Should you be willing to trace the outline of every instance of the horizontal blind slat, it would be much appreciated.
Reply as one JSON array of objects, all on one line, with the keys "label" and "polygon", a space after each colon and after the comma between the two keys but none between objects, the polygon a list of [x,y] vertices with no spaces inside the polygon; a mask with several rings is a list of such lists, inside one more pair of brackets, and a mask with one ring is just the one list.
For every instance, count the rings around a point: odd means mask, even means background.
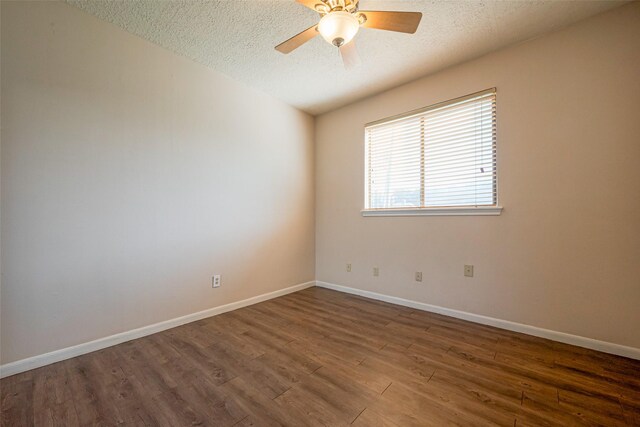
[{"label": "horizontal blind slat", "polygon": [[[447,126],[453,123],[457,123],[467,121],[475,121],[476,117],[483,114],[489,119],[493,106],[487,105],[480,108],[471,108],[463,110],[453,111],[444,116],[429,118],[425,117],[424,120],[425,125],[434,128],[442,126]],[[383,138],[398,133],[406,132],[421,126],[422,120],[413,120],[401,123],[388,128],[372,130],[368,131],[370,135],[375,138]]]},{"label": "horizontal blind slat", "polygon": [[[464,114],[453,116],[451,120],[425,121],[425,126],[429,129],[431,133],[435,133],[447,128],[458,126],[462,126],[466,124],[475,124],[482,123],[488,126],[492,121],[493,109],[485,109],[487,110],[465,112]],[[383,132],[368,132],[368,136],[373,139],[380,140],[391,139],[395,137],[399,137],[406,134],[410,134],[421,130],[421,122],[411,122],[400,127],[386,130]]]},{"label": "horizontal blind slat", "polygon": [[406,115],[394,117],[383,121],[378,121],[367,125],[368,130],[383,126],[393,126],[396,122],[409,119],[416,117],[434,115],[438,114],[444,110],[471,103],[476,103],[486,101],[487,99],[492,100],[495,104],[495,90],[490,91],[492,92],[483,95],[466,97],[464,100],[454,100],[448,101],[428,107],[412,112],[407,113]]}]

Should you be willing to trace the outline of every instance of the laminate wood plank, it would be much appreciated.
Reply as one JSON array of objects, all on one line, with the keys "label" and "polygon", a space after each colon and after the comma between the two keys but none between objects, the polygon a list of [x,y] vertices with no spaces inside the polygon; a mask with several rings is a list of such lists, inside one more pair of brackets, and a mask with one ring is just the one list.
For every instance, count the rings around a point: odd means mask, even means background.
[{"label": "laminate wood plank", "polygon": [[[420,393],[416,393],[411,389],[399,383],[392,383],[390,387],[383,393],[377,406],[379,408],[386,406],[392,406],[406,415],[413,416],[420,413],[429,414],[429,424],[438,425],[456,425],[460,426],[481,425],[501,425],[493,421],[487,421],[472,414],[461,410],[454,402],[444,400],[437,396],[427,395]],[[427,417],[424,416],[425,422]]]},{"label": "laminate wood plank", "polygon": [[182,326],[0,380],[1,426],[84,426],[88,425],[175,426],[387,426],[498,425],[503,426],[640,425],[640,361],[628,359],[491,327],[320,288],[309,289]]},{"label": "laminate wood plank", "polygon": [[251,381],[259,390],[268,397],[273,399],[279,396],[301,381],[303,378],[311,373],[302,366],[290,363],[288,359],[284,359],[273,353],[268,353],[249,362],[246,369],[244,377]]},{"label": "laminate wood plank", "polygon": [[[133,384],[134,377],[127,375],[117,363],[116,348],[109,348],[91,354],[78,357],[61,363],[66,372],[65,383],[69,391],[69,398],[72,398],[79,424],[84,425],[98,421],[106,425],[111,425],[115,423],[123,423],[136,417],[137,396],[135,396]],[[38,406],[34,406],[34,411],[39,412]]]},{"label": "laminate wood plank", "polygon": [[[319,330],[323,331],[324,337],[329,335],[334,339],[339,338],[352,343],[352,345],[361,347],[367,350],[374,350],[383,347],[385,342],[378,338],[365,335],[358,331],[358,326],[352,323],[342,321],[334,312],[324,311],[320,308],[316,308],[307,306],[303,303],[299,304],[288,303],[283,301],[282,304],[289,309],[300,313],[300,315],[305,316],[305,326],[314,326]],[[350,325],[348,328],[344,325]]]},{"label": "laminate wood plank", "polygon": [[322,326],[322,322],[318,322],[314,325],[306,320],[301,320],[301,316],[298,314],[277,306],[261,306],[260,309],[262,313],[268,316],[278,316],[285,319],[289,322],[286,327],[288,333],[295,337],[296,341],[314,339],[325,339],[327,331]]},{"label": "laminate wood plank", "polygon": [[[294,402],[302,402],[309,407],[314,407],[323,416],[315,419],[318,424],[332,425],[336,424],[336,420],[341,420],[346,424],[355,419],[379,394],[373,390],[354,381],[349,377],[329,368],[320,368],[312,374],[302,379],[298,385],[277,399],[290,405]],[[331,414],[333,419],[328,419],[326,414]]]},{"label": "laminate wood plank", "polygon": [[431,327],[427,331],[419,335],[414,338],[414,343],[423,347],[435,347],[445,349],[448,351],[454,351],[456,354],[467,357],[484,357],[492,360],[496,354],[493,346],[487,345],[481,341],[478,343],[483,345],[478,345],[469,342],[469,340],[463,337],[458,338],[458,333],[447,336],[440,332],[434,334]]},{"label": "laminate wood plank", "polygon": [[[351,426],[356,427],[400,427],[400,425],[394,422],[386,416],[380,414],[369,408],[367,408],[362,412],[361,412],[355,420],[351,424]],[[402,424],[402,426],[419,425],[424,425],[423,423],[419,424],[411,424],[406,422]],[[415,419],[416,423],[420,423],[420,421]]]},{"label": "laminate wood plank", "polygon": [[[299,425],[310,426],[327,426],[346,427],[350,425],[343,412],[339,409],[334,408],[332,403],[318,397],[310,392],[296,388],[288,391],[276,399],[276,402],[286,410],[304,414],[304,416],[298,421]],[[295,424],[285,424],[283,425],[297,425]]]},{"label": "laminate wood plank", "polygon": [[[34,425],[33,400],[33,393],[34,383],[30,378],[21,379],[22,374],[11,377],[0,380],[1,407],[0,416],[0,424],[3,426],[27,426]],[[27,374],[31,377],[31,372]]]},{"label": "laminate wood plank", "polygon": [[366,369],[384,373],[392,382],[400,382],[413,388],[418,389],[432,377],[436,369],[435,365],[429,359],[415,359],[408,356],[404,353],[402,347],[387,346],[375,354],[370,355],[360,364]]},{"label": "laminate wood plank", "polygon": [[467,356],[461,357],[452,350],[443,355],[426,347],[414,346],[406,353],[415,360],[425,359],[436,368],[439,376],[448,375],[462,381],[468,381],[504,397],[521,399],[523,390],[542,395],[550,395],[557,396],[557,389],[547,384],[535,381],[530,378],[503,369],[499,366],[484,366],[477,362],[479,358]]},{"label": "laminate wood plank", "polygon": [[65,427],[82,426],[77,416],[74,404],[72,400],[68,400],[62,403],[45,406],[43,410],[39,410],[34,413],[34,424],[40,426]]},{"label": "laminate wood plank", "polygon": [[608,384],[614,385],[618,388],[626,388],[633,389],[640,392],[640,378],[634,377],[632,370],[618,370],[589,361],[583,360],[574,360],[560,359],[556,358],[553,363],[554,367],[567,371],[573,372],[579,375],[590,377]]},{"label": "laminate wood plank", "polygon": [[320,365],[324,365],[334,363],[350,366],[355,365],[359,365],[365,358],[369,352],[351,348],[347,345],[338,345],[328,339],[309,338],[305,340],[297,340],[288,344],[293,350],[305,355],[316,362]]},{"label": "laminate wood plank", "polygon": [[341,319],[355,324],[361,326],[378,327],[383,326],[397,316],[386,316],[381,313],[372,313],[350,305],[345,307],[341,305],[325,301],[318,301],[311,298],[307,298],[303,297],[296,301],[288,302],[298,307],[305,307],[313,313],[326,316],[337,317]]},{"label": "laminate wood plank", "polygon": [[[159,336],[181,337],[186,341],[192,342],[193,344],[202,348],[205,348],[221,340],[222,339],[216,331],[194,324],[189,324],[158,333]],[[162,356],[164,352],[160,352],[158,355]]]},{"label": "laminate wood plank", "polygon": [[351,331],[350,337],[356,336],[361,337],[365,337],[367,344],[374,348],[379,348],[387,343],[394,343],[408,347],[412,341],[410,337],[404,335],[396,334],[384,328],[391,322],[391,318],[385,319],[381,316],[377,316],[364,311],[359,311],[353,308],[338,313],[335,309],[326,309],[320,308],[312,302],[297,303],[297,307],[302,307],[307,309],[306,314],[313,313],[320,317],[320,321],[326,322],[329,321],[332,327],[331,331],[328,331],[324,327],[325,334],[329,332],[333,334],[341,334],[345,331]]},{"label": "laminate wood plank", "polygon": [[[462,426],[463,424],[453,422],[447,423],[441,420],[439,416],[428,417],[418,412],[413,412],[402,407],[403,406],[389,405],[388,401],[383,402],[376,402],[364,410],[352,424],[359,427],[379,426],[402,427],[438,427],[446,425],[453,426]],[[432,413],[425,408],[425,412]]]},{"label": "laminate wood plank", "polygon": [[225,399],[239,406],[256,425],[265,426],[275,426],[296,425],[296,420],[299,420],[299,425],[308,425],[305,414],[303,411],[290,407],[286,408],[275,400],[267,397],[256,389],[252,384],[241,377],[238,377],[219,387],[225,395]]},{"label": "laminate wood plank", "polygon": [[205,348],[196,345],[180,336],[173,336],[167,339],[167,345],[177,349],[182,354],[182,358],[173,359],[172,362],[183,364],[185,370],[189,375],[189,367],[199,375],[205,376],[211,380],[217,385],[222,384],[237,376],[239,374],[233,371],[216,359],[212,357],[209,347]]},{"label": "laminate wood plank", "polygon": [[626,422],[630,425],[636,426],[640,426],[640,407],[628,405],[621,401],[621,405],[623,409],[623,413],[625,417]]},{"label": "laminate wood plank", "polygon": [[66,371],[63,364],[53,364],[35,370],[33,381],[33,399],[34,407],[53,407],[61,404],[73,398],[72,394],[67,385]]},{"label": "laminate wood plank", "polygon": [[534,394],[525,392],[523,395],[523,410],[518,416],[516,426],[572,426],[587,425],[594,426],[599,424],[590,421],[580,414],[575,414],[561,407],[558,403],[551,400],[544,396],[540,399]]},{"label": "laminate wood plank", "polygon": [[161,424],[166,425],[206,425],[206,420],[203,415],[198,413],[192,409],[191,405],[178,394],[177,390],[174,389],[167,392],[161,393],[152,397],[150,406],[152,407]]},{"label": "laminate wood plank", "polygon": [[340,379],[345,382],[350,381],[358,385],[367,389],[371,392],[377,394],[382,394],[389,386],[393,380],[383,373],[370,370],[361,365],[355,366],[344,366],[340,364],[330,364],[319,368],[314,374],[317,375],[332,375]]},{"label": "laminate wood plank", "polygon": [[238,311],[231,312],[236,320],[247,326],[247,330],[242,335],[253,334],[259,334],[267,338],[269,342],[271,342],[279,346],[295,340],[295,337],[288,333],[287,330],[275,322],[269,322],[266,316],[262,316],[262,318],[254,313],[250,313],[244,310],[236,310]]},{"label": "laminate wood plank", "polygon": [[613,401],[605,400],[585,394],[564,390],[559,390],[559,404],[564,410],[576,415],[584,416],[587,419],[599,424],[605,424],[613,426],[621,426],[626,425],[625,416],[621,405],[619,401]]},{"label": "laminate wood plank", "polygon": [[222,426],[230,426],[234,425],[247,416],[245,412],[235,401],[227,399],[224,393],[213,383],[206,378],[199,378],[198,380],[179,386],[175,391],[183,401],[188,402],[196,413],[200,414],[206,425],[215,419],[216,424]]},{"label": "laminate wood plank", "polygon": [[617,401],[620,393],[624,388],[598,377],[595,373],[574,370],[556,366],[549,366],[541,363],[525,362],[521,360],[503,356],[502,358],[496,357],[496,363],[502,365],[504,369],[508,369],[512,372],[519,372],[520,375],[551,385],[557,388],[578,392],[597,393],[600,399]]},{"label": "laminate wood plank", "polygon": [[236,333],[232,330],[226,330],[217,325],[211,324],[202,327],[216,331],[219,335],[219,339],[216,344],[231,348],[249,358],[255,358],[260,356],[267,351],[267,347],[249,341],[240,333]]},{"label": "laminate wood plank", "polygon": [[[485,424],[491,422],[496,422],[501,425],[513,425],[516,410],[520,405],[520,397],[521,393],[512,387],[508,387],[490,380],[479,381],[471,375],[465,377],[465,371],[461,370],[457,371],[453,374],[438,369],[449,366],[447,362],[443,362],[427,381],[416,382],[414,377],[396,377],[396,384],[400,383],[421,395],[448,401],[458,406],[458,410],[469,413],[478,418],[486,418]],[[416,354],[411,360],[417,363],[428,363],[433,365],[433,359],[424,359]],[[501,391],[504,395],[500,395],[494,389]]]},{"label": "laminate wood plank", "polygon": [[453,386],[441,377],[434,379],[437,375],[435,373],[425,386],[418,389],[418,393],[422,396],[438,401],[447,402],[448,408],[456,410],[464,414],[480,421],[481,425],[489,425],[512,426],[516,418],[513,409],[518,406],[511,405],[503,399],[497,399],[493,396],[480,388],[467,385],[460,387]]},{"label": "laminate wood plank", "polygon": [[508,416],[507,420],[513,421],[521,408],[522,392],[518,390],[514,387],[502,384],[491,379],[479,378],[471,374],[462,373],[456,372],[455,374],[442,370],[436,370],[429,382],[429,386],[437,389],[451,398],[463,401],[475,402],[476,406],[481,408],[497,418],[506,415]]}]

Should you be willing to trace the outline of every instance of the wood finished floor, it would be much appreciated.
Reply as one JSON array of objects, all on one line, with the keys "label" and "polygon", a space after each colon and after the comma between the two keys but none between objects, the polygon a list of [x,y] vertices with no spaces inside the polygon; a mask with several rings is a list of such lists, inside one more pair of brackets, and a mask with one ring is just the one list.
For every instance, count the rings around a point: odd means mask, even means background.
[{"label": "wood finished floor", "polygon": [[640,425],[640,362],[516,333],[319,288],[312,288],[0,380],[3,426],[89,425],[236,426],[445,426]]}]

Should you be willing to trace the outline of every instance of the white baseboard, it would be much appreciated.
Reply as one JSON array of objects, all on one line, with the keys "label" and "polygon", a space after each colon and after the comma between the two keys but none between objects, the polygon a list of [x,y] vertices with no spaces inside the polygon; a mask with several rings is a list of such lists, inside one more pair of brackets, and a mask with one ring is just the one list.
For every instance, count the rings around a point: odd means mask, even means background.
[{"label": "white baseboard", "polygon": [[311,287],[316,286],[361,296],[382,301],[470,321],[578,346],[640,360],[640,349],[541,328],[428,304],[349,287],[318,281],[311,281],[283,289],[183,316],[99,339],[2,365],[0,365],[0,378],[6,377],[91,352],[156,333],[202,319],[251,305]]},{"label": "white baseboard", "polygon": [[84,343],[5,364],[0,366],[0,378],[6,377],[26,371],[95,351],[182,325],[202,319],[241,308],[314,286],[315,281],[311,281],[246,299],[168,320]]},{"label": "white baseboard", "polygon": [[386,295],[359,289],[329,283],[316,280],[316,286],[365,297],[390,303],[470,321],[503,329],[535,336],[603,352],[640,360],[640,348],[636,348],[565,333],[509,321],[442,307],[429,304]]}]

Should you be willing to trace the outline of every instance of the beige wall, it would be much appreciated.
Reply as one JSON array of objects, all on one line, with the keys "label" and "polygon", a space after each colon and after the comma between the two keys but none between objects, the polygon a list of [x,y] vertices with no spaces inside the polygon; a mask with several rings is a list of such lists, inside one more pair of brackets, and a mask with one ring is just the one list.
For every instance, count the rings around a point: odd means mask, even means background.
[{"label": "beige wall", "polygon": [[[318,117],[316,121],[316,279],[324,281],[629,346],[640,346],[640,5],[636,2],[558,32],[469,62]],[[365,123],[495,86],[497,90],[499,197],[505,211],[497,217],[362,217],[364,177],[363,127]],[[463,264],[475,264],[475,278],[463,278]],[[423,284],[413,280],[414,271],[423,271]],[[380,278],[372,277],[372,266],[380,267]],[[352,273],[345,272],[346,262],[354,263]]]},{"label": "beige wall", "polygon": [[[63,3],[2,2],[2,177],[2,300],[1,314],[2,364],[268,292],[314,279],[313,118],[274,99],[136,37]],[[222,288],[211,289],[211,275],[222,274]]]},{"label": "beige wall", "polygon": [[[640,276],[636,273],[640,252],[640,3],[628,5],[559,32],[447,70],[316,118],[316,228],[314,236],[314,187],[313,118],[223,76],[61,3],[2,2],[1,137],[1,227],[2,275],[0,324],[2,364],[312,280],[316,266],[316,279],[640,348]],[[363,123],[494,86],[498,87],[499,198],[505,209],[500,217],[363,218]],[[475,277],[467,280],[461,275],[463,263],[475,264]],[[222,288],[210,289],[211,274],[222,274]],[[424,272],[423,284],[412,281],[415,270]],[[373,265],[380,267],[380,278],[370,275]],[[345,273],[345,262],[353,263],[353,273]]]}]

